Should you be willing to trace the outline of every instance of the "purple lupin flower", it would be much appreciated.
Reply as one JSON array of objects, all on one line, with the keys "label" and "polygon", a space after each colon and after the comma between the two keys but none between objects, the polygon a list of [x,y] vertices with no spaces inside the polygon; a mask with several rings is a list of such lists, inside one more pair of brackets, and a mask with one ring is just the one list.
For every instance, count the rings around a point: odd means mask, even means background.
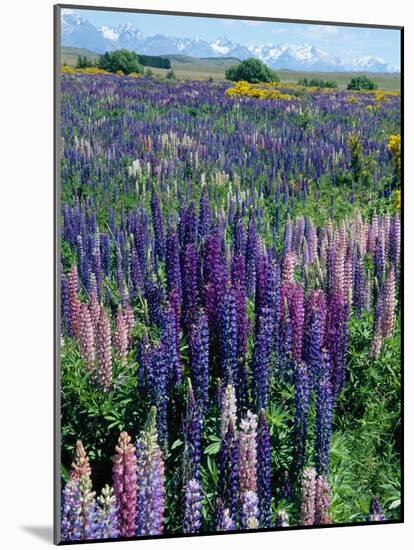
[{"label": "purple lupin flower", "polygon": [[212,329],[217,330],[219,326],[220,315],[219,314],[223,293],[225,289],[227,276],[224,263],[222,256],[222,236],[217,232],[206,236],[204,240],[203,253],[203,298],[204,304],[209,320],[210,325]]},{"label": "purple lupin flower", "polygon": [[370,502],[369,513],[367,517],[367,521],[371,521],[376,522],[385,521],[386,519],[381,506],[376,496],[373,496]]},{"label": "purple lupin flower", "polygon": [[237,349],[237,321],[236,298],[234,289],[231,287],[226,289],[223,298],[220,315],[220,353],[221,373],[226,384],[234,384],[237,388],[238,376]]},{"label": "purple lupin flower", "polygon": [[191,479],[200,479],[201,448],[202,426],[199,407],[195,399],[190,379],[188,380],[187,401],[186,415],[184,425],[184,440],[185,444],[183,456],[184,472],[184,478],[188,480]]},{"label": "purple lupin flower", "polygon": [[219,514],[219,518],[217,527],[217,531],[232,531],[236,529],[235,521],[233,520],[231,516],[229,508],[225,508],[220,510]]},{"label": "purple lupin flower", "polygon": [[97,499],[98,506],[97,515],[97,523],[96,538],[99,539],[116,538],[120,536],[119,522],[118,517],[116,499],[113,488],[108,485],[105,485],[102,490],[101,495]]},{"label": "purple lupin flower", "polygon": [[332,373],[332,391],[334,399],[338,396],[344,385],[346,377],[346,356],[348,345],[348,326],[349,306],[347,300],[340,294],[335,294],[330,297],[328,306],[325,341],[330,354]]},{"label": "purple lupin flower", "polygon": [[300,517],[300,523],[302,526],[313,525],[315,521],[315,507],[316,485],[316,473],[314,468],[306,468],[303,472],[301,482],[301,494]]},{"label": "purple lupin flower", "polygon": [[79,333],[80,315],[80,301],[78,295],[78,279],[77,270],[76,266],[72,266],[68,274],[67,278],[68,292],[69,296],[70,318],[70,322],[71,332],[73,336],[77,337]]},{"label": "purple lupin flower", "polygon": [[259,516],[258,501],[257,494],[250,489],[242,494],[241,518],[240,519],[241,529],[257,529],[259,526]]},{"label": "purple lupin flower", "polygon": [[209,330],[207,317],[204,313],[200,313],[193,326],[191,337],[191,361],[190,366],[191,378],[195,396],[197,402],[201,404],[201,411],[206,412],[208,405],[209,366]]},{"label": "purple lupin flower", "polygon": [[67,278],[62,268],[61,275],[61,334],[71,336],[73,335],[72,330],[71,323],[70,302],[68,284]]},{"label": "purple lupin flower", "polygon": [[137,463],[134,446],[131,442],[131,438],[127,432],[121,432],[115,450],[115,454],[113,458],[113,484],[117,507],[119,523],[119,528],[121,536],[130,537],[135,535],[137,484]]},{"label": "purple lupin flower", "polygon": [[247,236],[246,249],[246,288],[248,296],[252,296],[254,292],[255,287],[256,273],[256,262],[258,246],[257,240],[256,225],[255,219],[252,210],[249,220]]},{"label": "purple lupin flower", "polygon": [[88,540],[96,538],[96,509],[95,492],[92,491],[91,470],[88,458],[81,441],[78,441],[76,445],[75,458],[71,468],[71,476],[65,487],[63,492],[62,509],[62,538],[65,540]]},{"label": "purple lupin flower", "polygon": [[61,529],[62,540],[66,541],[73,540],[82,540],[81,504],[81,494],[78,480],[69,480],[65,486],[62,495]]},{"label": "purple lupin flower", "polygon": [[182,377],[182,369],[179,355],[177,352],[176,315],[172,304],[168,304],[164,310],[162,320],[161,335],[162,345],[163,343],[164,358],[167,365],[168,377],[172,385],[177,385],[181,383]]},{"label": "purple lupin flower", "polygon": [[261,409],[259,416],[257,434],[257,481],[260,515],[260,522],[263,527],[270,528],[271,524],[270,510],[271,506],[270,466],[270,434],[266,416],[265,410]]},{"label": "purple lupin flower", "polygon": [[146,388],[150,395],[152,405],[156,407],[157,413],[156,417],[158,434],[160,440],[164,445],[167,441],[168,436],[167,423],[167,408],[169,396],[168,385],[169,374],[167,361],[163,343],[161,343],[156,346],[147,346],[143,351],[141,361],[145,368]]},{"label": "purple lupin flower", "polygon": [[183,533],[198,533],[201,528],[201,521],[202,517],[201,512],[202,506],[201,483],[196,479],[190,479],[185,486],[184,508],[184,512]]},{"label": "purple lupin flower", "polygon": [[153,188],[151,198],[151,207],[152,219],[154,234],[155,254],[158,259],[163,260],[165,256],[165,242],[164,229],[161,210],[160,201],[158,195]]},{"label": "purple lupin flower", "polygon": [[331,367],[329,357],[329,353],[325,351],[315,379],[316,397],[316,412],[315,429],[316,433],[315,448],[315,458],[316,470],[319,475],[327,476],[329,471],[329,457],[331,434],[332,409],[333,405],[332,396],[331,373]]},{"label": "purple lupin flower", "polygon": [[176,232],[171,229],[168,232],[166,246],[166,265],[167,287],[169,292],[176,290],[181,298],[181,273],[179,253],[179,246]]},{"label": "purple lupin flower", "polygon": [[330,487],[326,477],[322,475],[318,475],[316,479],[315,498],[315,513],[314,524],[319,525],[326,525],[331,523],[330,508],[332,496]]},{"label": "purple lupin flower", "polygon": [[240,493],[242,494],[248,491],[257,492],[257,416],[249,411],[248,410],[246,417],[240,422],[239,441],[239,467]]},{"label": "purple lupin flower", "polygon": [[[239,473],[238,468],[239,462],[238,443],[235,431],[234,422],[230,420],[227,427],[227,431],[221,442],[218,464],[219,475],[217,488],[218,496],[221,500],[224,508],[228,508],[233,521],[236,521],[236,517],[239,503]],[[217,524],[221,518],[217,518]]]},{"label": "purple lupin flower", "polygon": [[161,450],[158,444],[158,438],[156,426],[156,407],[151,407],[145,429],[141,433],[136,445],[137,461],[137,490],[136,513],[136,535],[138,536],[162,534],[164,525],[164,508],[165,488],[164,463]]},{"label": "purple lupin flower", "polygon": [[197,279],[198,275],[197,258],[197,250],[195,244],[187,244],[184,250],[183,270],[182,275],[183,308],[182,312],[183,316],[183,322],[188,332],[195,317],[198,304],[198,284]]},{"label": "purple lupin flower", "polygon": [[272,315],[269,308],[264,308],[262,314],[257,324],[257,333],[255,339],[253,351],[252,374],[252,385],[254,401],[257,409],[265,408],[267,404],[268,394],[268,388],[271,376],[270,366],[271,350],[272,326]]},{"label": "purple lupin flower", "polygon": [[201,240],[209,233],[210,229],[210,207],[206,187],[201,195],[200,200],[199,214],[198,235]]}]

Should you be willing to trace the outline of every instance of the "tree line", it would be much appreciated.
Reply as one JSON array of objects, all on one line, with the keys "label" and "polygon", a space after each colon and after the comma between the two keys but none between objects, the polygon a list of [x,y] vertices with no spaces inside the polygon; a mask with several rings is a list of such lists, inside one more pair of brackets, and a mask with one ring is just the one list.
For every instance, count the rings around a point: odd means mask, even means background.
[{"label": "tree line", "polygon": [[121,70],[124,74],[137,73],[144,73],[144,67],[160,68],[165,69],[171,69],[171,63],[169,59],[161,56],[152,56],[140,54],[126,49],[121,49],[110,52],[107,52],[99,56],[95,62],[91,60],[86,56],[78,56],[76,68],[84,68],[96,66],[109,72],[115,73]]}]

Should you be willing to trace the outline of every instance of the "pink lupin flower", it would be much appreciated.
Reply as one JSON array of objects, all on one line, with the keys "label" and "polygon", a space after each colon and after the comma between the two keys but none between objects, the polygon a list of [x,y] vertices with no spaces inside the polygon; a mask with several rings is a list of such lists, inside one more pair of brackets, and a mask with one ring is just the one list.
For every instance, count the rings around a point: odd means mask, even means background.
[{"label": "pink lupin flower", "polygon": [[121,306],[118,307],[116,322],[116,326],[114,334],[114,346],[117,351],[120,358],[125,359],[127,355],[128,347],[128,329],[123,315]]},{"label": "pink lupin flower", "polygon": [[86,304],[82,303],[80,313],[80,320],[79,337],[81,354],[85,360],[88,371],[93,371],[95,367],[95,343],[94,332],[89,309]]},{"label": "pink lupin flower", "polygon": [[133,312],[131,305],[127,303],[124,314],[124,319],[127,330],[128,340],[128,346],[132,345],[131,344],[133,328],[134,328],[135,320]]},{"label": "pink lupin flower", "polygon": [[247,491],[257,492],[257,445],[256,441],[257,437],[257,416],[249,411],[248,410],[246,417],[240,422],[239,443],[239,465],[240,487],[240,493],[242,494]]},{"label": "pink lupin flower", "polygon": [[73,335],[77,337],[79,333],[80,315],[80,301],[78,295],[78,278],[77,269],[75,265],[71,267],[71,268],[68,274],[68,282],[69,304],[70,310],[71,324]]},{"label": "pink lupin flower", "polygon": [[76,444],[75,453],[75,457],[71,467],[70,475],[71,479],[76,481],[81,479],[82,476],[91,477],[91,469],[88,457],[81,441],[79,439]]},{"label": "pink lupin flower", "polygon": [[90,298],[89,307],[90,315],[93,328],[94,332],[95,343],[97,342],[98,336],[98,329],[100,314],[100,307],[99,303],[95,294],[92,294]]},{"label": "pink lupin flower", "polygon": [[316,485],[316,472],[314,468],[306,468],[303,472],[302,476],[301,491],[300,525],[313,525],[315,518],[315,507]]},{"label": "pink lupin flower", "polygon": [[125,431],[120,434],[113,459],[113,486],[116,499],[119,519],[119,525],[121,536],[130,537],[135,535],[136,525],[137,476],[137,463],[134,445],[131,442],[131,437]]},{"label": "pink lupin flower", "polygon": [[233,385],[229,384],[223,391],[221,399],[221,436],[224,440],[225,435],[226,435],[229,422],[232,421],[234,427],[236,426],[237,418],[237,403],[236,398],[235,389]]},{"label": "pink lupin flower", "polygon": [[384,290],[384,294],[382,330],[382,335],[385,339],[391,337],[393,333],[395,312],[396,301],[395,292],[395,278],[394,269],[390,269],[389,273],[385,282]]},{"label": "pink lupin flower", "polygon": [[294,271],[296,263],[296,254],[293,252],[287,252],[284,259],[283,266],[282,274],[282,278],[284,282],[293,282],[294,280]]},{"label": "pink lupin flower", "polygon": [[314,523],[318,525],[325,525],[331,523],[330,508],[332,496],[331,489],[327,480],[324,476],[320,475],[316,478],[315,503],[315,518]]},{"label": "pink lupin flower", "polygon": [[112,361],[111,338],[111,332],[109,319],[103,306],[101,304],[100,309],[100,315],[98,325],[97,352],[98,365],[97,366],[97,377],[99,385],[105,390],[109,389],[112,383]]}]

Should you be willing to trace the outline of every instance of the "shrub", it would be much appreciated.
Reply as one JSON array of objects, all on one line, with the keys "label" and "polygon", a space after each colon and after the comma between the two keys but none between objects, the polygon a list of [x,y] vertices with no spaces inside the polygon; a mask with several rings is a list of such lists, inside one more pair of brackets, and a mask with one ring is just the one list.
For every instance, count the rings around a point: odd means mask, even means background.
[{"label": "shrub", "polygon": [[171,80],[175,80],[176,78],[176,76],[173,70],[172,69],[170,70],[166,73],[165,78]]},{"label": "shrub", "polygon": [[275,82],[279,82],[280,79],[276,72],[272,70],[261,61],[255,58],[250,58],[241,62],[240,64],[229,67],[225,72],[226,79],[233,81],[246,81],[250,83]]},{"label": "shrub", "polygon": [[139,62],[139,58],[136,53],[125,49],[120,49],[112,52],[107,52],[99,57],[98,63],[98,67],[109,72],[115,73],[121,70],[123,74],[138,73],[143,73],[143,68]]},{"label": "shrub", "polygon": [[310,87],[331,88],[337,88],[337,83],[334,81],[325,81],[321,79],[317,78],[313,78],[309,80],[307,78],[303,78],[298,81],[298,84],[303,86]]},{"label": "shrub", "polygon": [[377,89],[377,85],[369,78],[365,75],[364,75],[352,78],[350,82],[348,83],[347,88],[349,90],[373,90]]}]

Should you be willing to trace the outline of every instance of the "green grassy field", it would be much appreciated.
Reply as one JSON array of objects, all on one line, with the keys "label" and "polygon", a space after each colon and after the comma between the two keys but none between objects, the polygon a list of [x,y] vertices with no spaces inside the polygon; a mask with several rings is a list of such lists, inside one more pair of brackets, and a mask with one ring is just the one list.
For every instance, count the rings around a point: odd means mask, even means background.
[{"label": "green grassy field", "polygon": [[[215,80],[225,80],[225,70],[230,66],[238,63],[240,61],[235,58],[203,58],[199,59],[184,55],[175,54],[163,56],[170,59],[172,67],[177,78],[185,80],[189,79],[202,80],[212,78]],[[322,72],[294,71],[282,69],[277,71],[280,77],[282,82],[295,83],[300,79],[305,78],[317,78],[325,80],[333,80],[337,82],[339,88],[345,88],[352,77],[364,74],[355,72]],[[377,73],[368,75],[377,84],[379,89],[388,90],[400,90],[400,75],[395,73]],[[92,61],[96,61],[99,57],[97,53],[85,49],[64,47],[61,49],[62,55],[62,62],[72,66],[76,64],[78,56],[85,56]],[[151,68],[151,71],[158,76],[164,77],[168,71],[165,69]]]}]

